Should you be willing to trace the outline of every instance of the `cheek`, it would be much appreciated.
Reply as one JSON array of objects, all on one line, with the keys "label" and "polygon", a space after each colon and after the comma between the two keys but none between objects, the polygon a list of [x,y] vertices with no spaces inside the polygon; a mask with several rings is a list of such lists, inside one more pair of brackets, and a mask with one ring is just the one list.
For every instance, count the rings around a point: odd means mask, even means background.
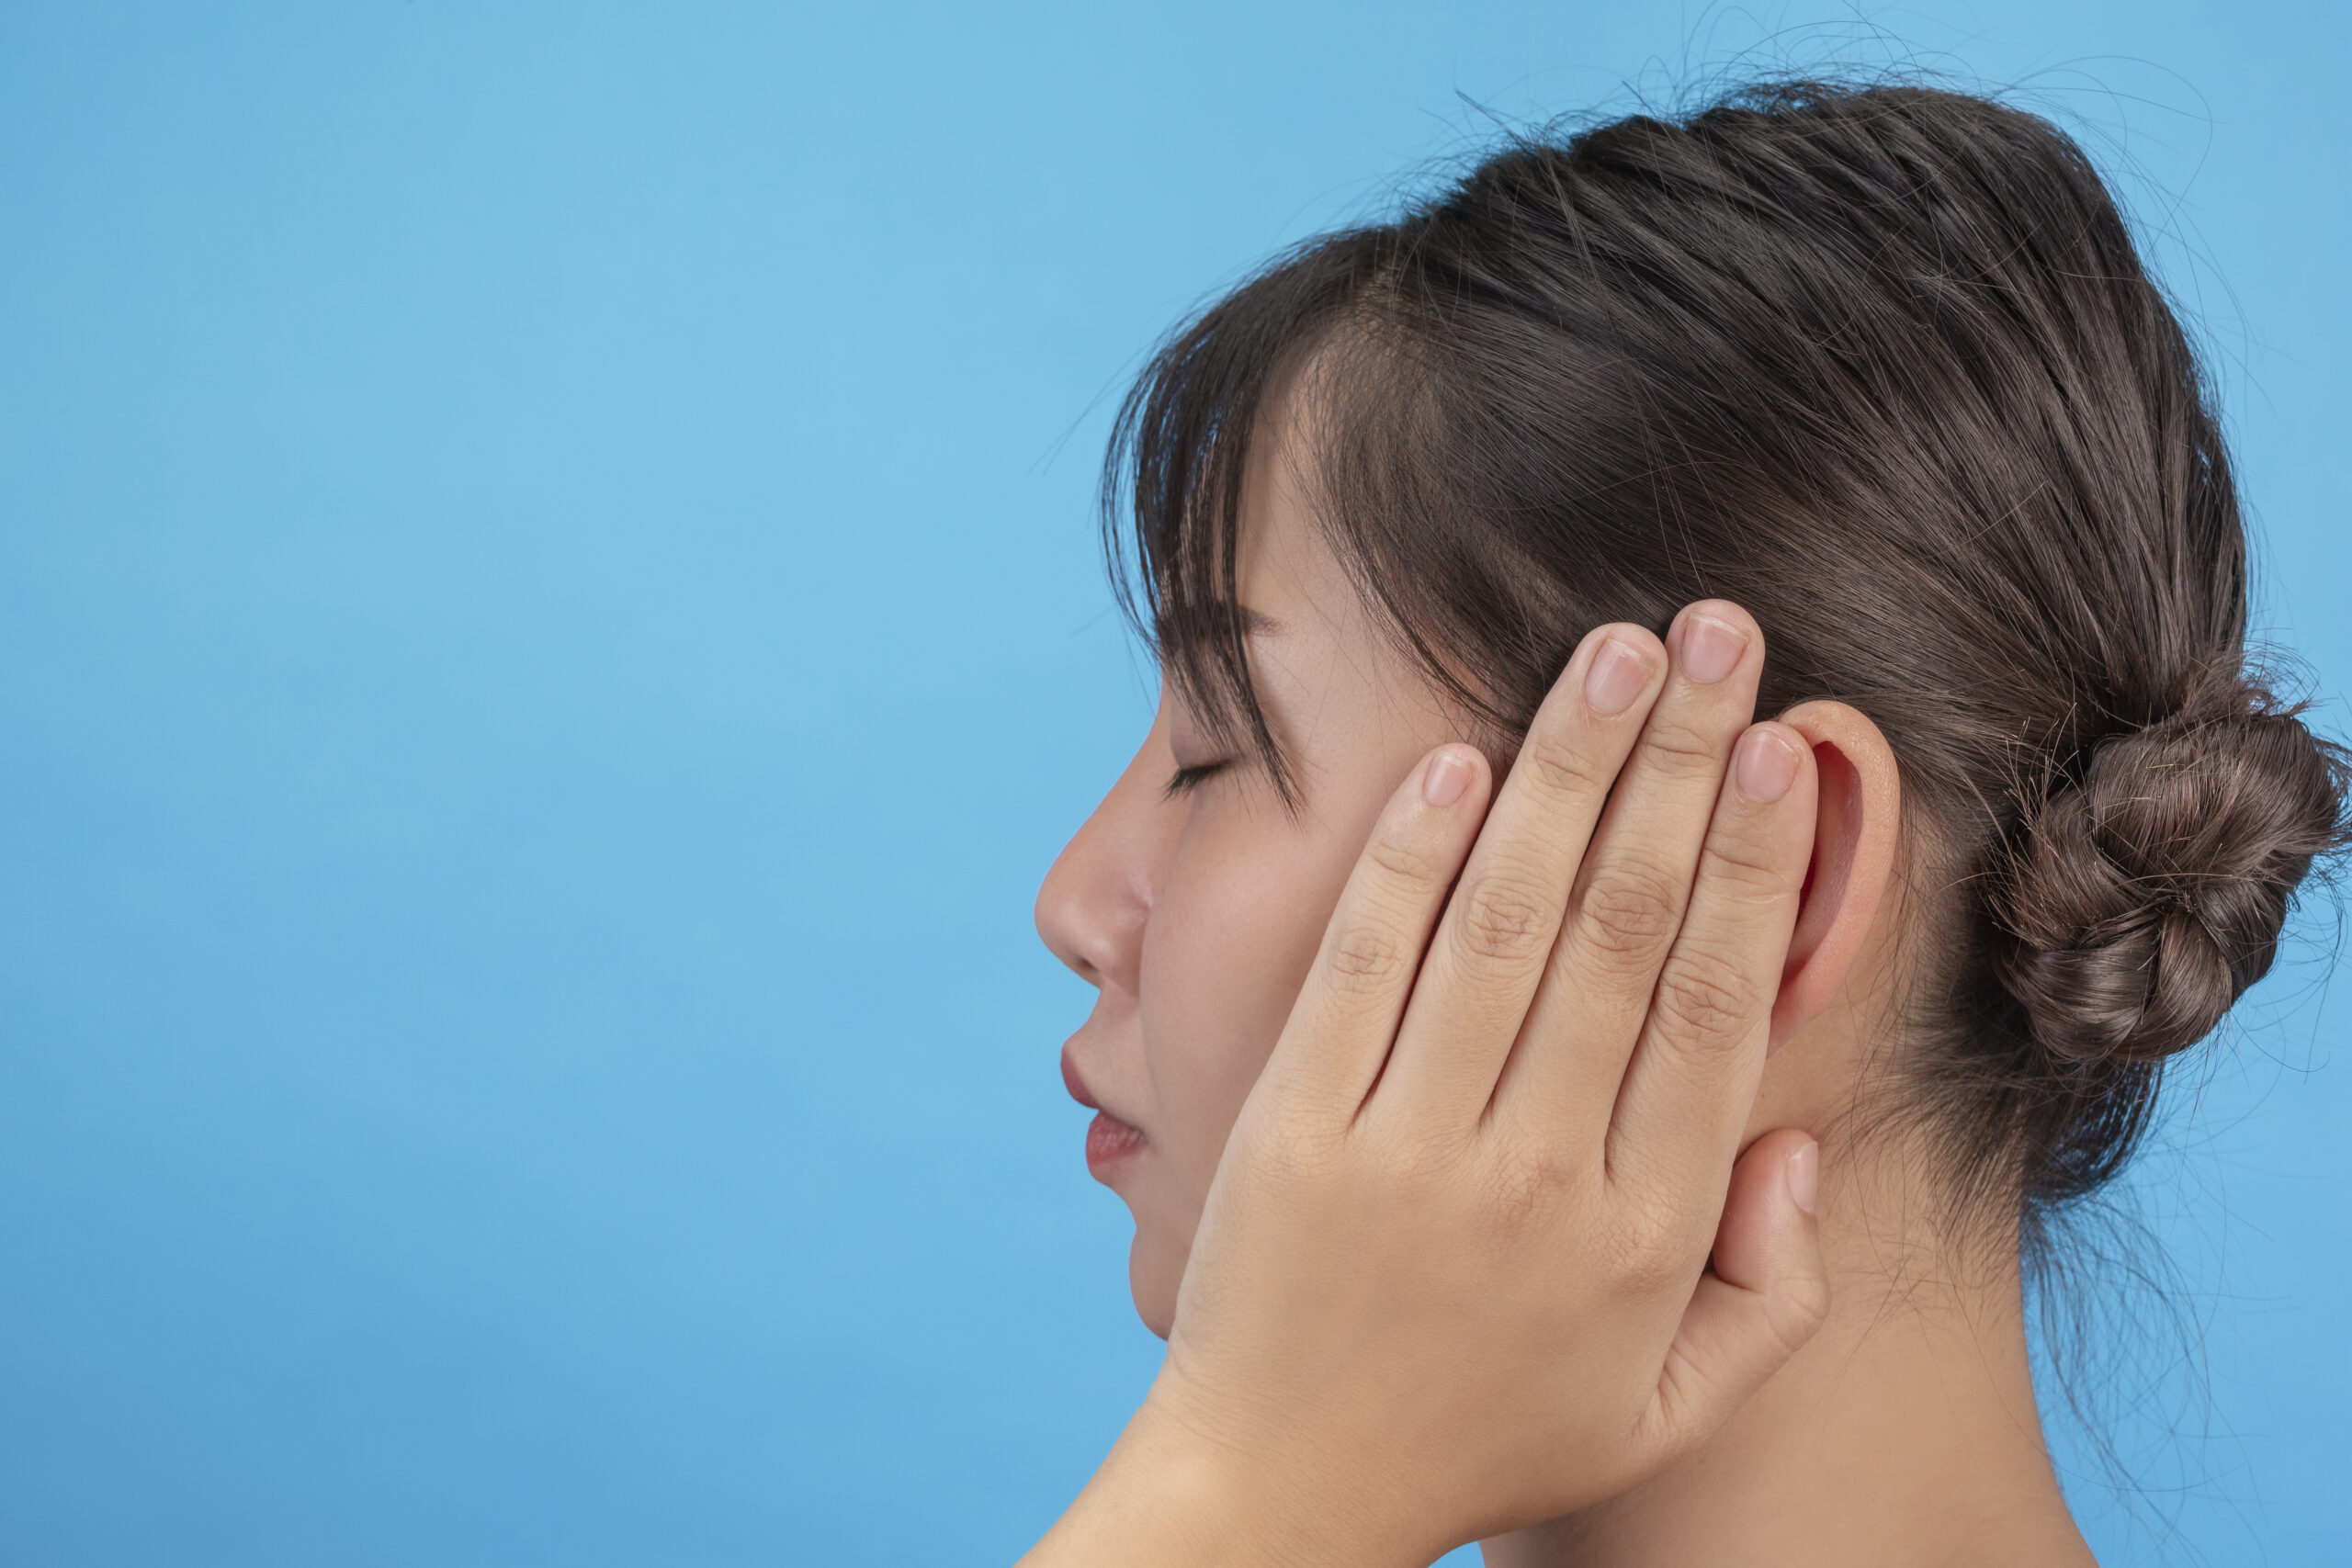
[{"label": "cheek", "polygon": [[1151,1134],[1198,1203],[1204,1194],[1233,1122],[1280,1034],[1354,858],[1345,845],[1297,825],[1242,822],[1197,824],[1171,864],[1146,932],[1142,955],[1142,1038],[1159,1123]]}]

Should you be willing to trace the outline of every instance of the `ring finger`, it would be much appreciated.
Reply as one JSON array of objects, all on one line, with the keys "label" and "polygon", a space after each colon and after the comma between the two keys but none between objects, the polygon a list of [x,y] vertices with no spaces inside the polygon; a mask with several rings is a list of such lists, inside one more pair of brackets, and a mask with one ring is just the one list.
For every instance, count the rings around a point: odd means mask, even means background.
[{"label": "ring finger", "polygon": [[1653,988],[1680,925],[1732,748],[1750,722],[1762,666],[1763,637],[1752,617],[1730,602],[1711,599],[1684,607],[1665,638],[1672,667],[1597,829],[1570,893],[1564,927],[1495,1093],[1498,1108],[1507,1100],[1582,1148],[1600,1149],[1626,1066],[1651,1005]]}]

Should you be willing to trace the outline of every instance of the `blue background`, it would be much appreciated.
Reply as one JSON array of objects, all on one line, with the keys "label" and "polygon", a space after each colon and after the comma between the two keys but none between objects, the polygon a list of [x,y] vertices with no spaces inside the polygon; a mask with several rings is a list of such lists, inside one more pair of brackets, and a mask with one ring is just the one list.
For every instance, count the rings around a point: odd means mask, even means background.
[{"label": "blue background", "polygon": [[[1108,606],[1088,510],[1108,402],[1157,333],[1270,249],[1381,201],[1403,173],[1514,119],[1789,61],[1911,59],[2028,90],[2092,139],[2208,337],[2267,549],[2263,624],[2311,658],[2327,694],[2352,688],[2345,586],[2348,20],[2342,6],[1938,4],[1875,14],[1896,43],[1833,5],[1747,11],[1654,5],[464,6],[409,4],[0,9],[0,1562],[16,1564],[978,1562],[1011,1559],[1080,1487],[1157,1364],[1125,1297],[1125,1212],[1087,1179],[1054,1056],[1088,1002],[1031,935],[1035,885],[1144,727],[1153,681]],[[2196,1078],[2137,1185],[2174,1266],[2175,1322],[2103,1287],[2141,1325],[2102,1378],[2139,1490],[2118,1500],[2089,1446],[2064,1439],[2085,1518],[2111,1561],[2344,1562],[2352,1544],[2348,1013],[2324,998],[2325,930],[2257,997],[2246,1041]]]}]

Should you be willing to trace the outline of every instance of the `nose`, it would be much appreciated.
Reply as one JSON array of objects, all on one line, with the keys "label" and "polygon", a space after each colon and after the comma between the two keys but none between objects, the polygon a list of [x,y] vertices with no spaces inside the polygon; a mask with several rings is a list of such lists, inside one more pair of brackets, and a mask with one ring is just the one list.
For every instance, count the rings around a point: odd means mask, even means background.
[{"label": "nose", "polygon": [[1034,915],[1040,937],[1060,961],[1093,987],[1136,992],[1144,931],[1148,918],[1171,807],[1155,784],[1172,764],[1161,723],[1158,723],[1121,777],[1057,856],[1039,892]]}]

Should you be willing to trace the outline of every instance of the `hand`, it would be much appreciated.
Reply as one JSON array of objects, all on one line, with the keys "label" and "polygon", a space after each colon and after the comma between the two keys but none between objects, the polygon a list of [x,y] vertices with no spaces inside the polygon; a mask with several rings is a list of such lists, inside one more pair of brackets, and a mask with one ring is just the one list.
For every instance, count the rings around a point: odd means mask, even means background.
[{"label": "hand", "polygon": [[1428,756],[1390,801],[1339,903],[1307,983],[1225,1150],[1182,1286],[1164,1371],[1112,1457],[1032,1561],[1424,1563],[1460,1542],[1578,1509],[1650,1475],[1718,1424],[1819,1326],[1827,1293],[1810,1213],[1815,1145],[1801,1133],[1773,1133],[1739,1156],[1811,849],[1816,785],[1809,747],[1785,725],[1749,725],[1763,650],[1760,632],[1736,605],[1708,601],[1679,615],[1666,646],[1642,627],[1608,626],[1588,637],[1538,715],[1491,813],[1486,760],[1459,743]]}]

